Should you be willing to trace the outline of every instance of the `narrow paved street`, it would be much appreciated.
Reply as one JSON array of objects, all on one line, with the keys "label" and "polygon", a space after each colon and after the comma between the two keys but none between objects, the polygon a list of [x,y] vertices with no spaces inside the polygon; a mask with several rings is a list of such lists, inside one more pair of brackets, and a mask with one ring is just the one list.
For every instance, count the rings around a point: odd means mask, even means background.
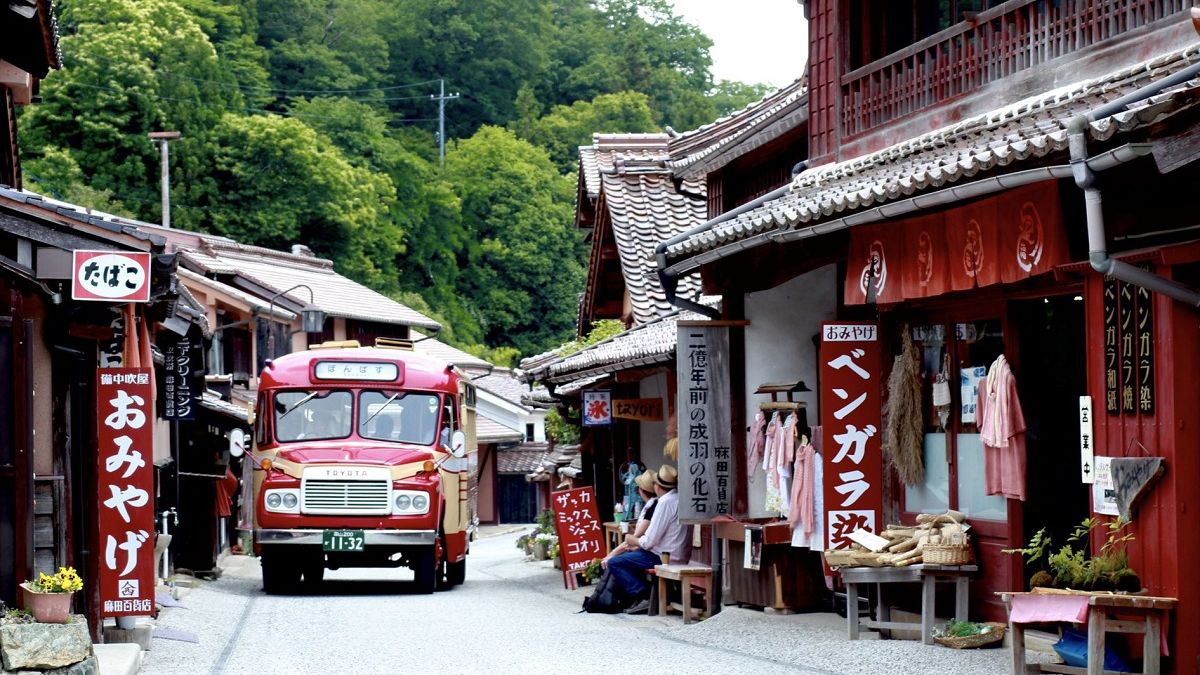
[{"label": "narrow paved street", "polygon": [[[226,558],[223,578],[184,592],[182,607],[166,608],[158,620],[159,633],[141,671],[147,675],[191,673],[393,673],[404,672],[495,673],[570,671],[583,673],[624,672],[652,669],[655,673],[750,672],[937,674],[1005,673],[1007,650],[960,652],[903,641],[845,641],[843,620],[833,615],[768,616],[756,611],[730,608],[714,619],[684,627],[679,617],[616,616],[577,614],[584,590],[564,591],[555,571],[545,563],[525,563],[513,544],[518,533],[503,533],[474,542],[465,585],[429,596],[413,594],[407,570],[342,570],[328,573],[325,582],[311,593],[293,596],[266,596],[262,591],[257,559],[238,556]],[[172,631],[185,631],[199,637],[199,644],[161,638]]]}]

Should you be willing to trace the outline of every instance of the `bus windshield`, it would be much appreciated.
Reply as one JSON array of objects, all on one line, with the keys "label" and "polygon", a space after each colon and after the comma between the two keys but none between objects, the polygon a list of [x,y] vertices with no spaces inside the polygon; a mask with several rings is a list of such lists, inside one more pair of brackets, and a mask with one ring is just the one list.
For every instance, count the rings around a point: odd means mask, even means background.
[{"label": "bus windshield", "polygon": [[358,418],[358,433],[362,438],[427,445],[433,444],[436,435],[440,400],[437,394],[384,390],[380,391],[365,391],[360,394]]},{"label": "bus windshield", "polygon": [[349,391],[337,390],[316,390],[310,391],[295,390],[276,393],[274,398],[275,430],[276,439],[281,442],[346,438],[350,435],[352,418],[351,413],[352,395]]}]

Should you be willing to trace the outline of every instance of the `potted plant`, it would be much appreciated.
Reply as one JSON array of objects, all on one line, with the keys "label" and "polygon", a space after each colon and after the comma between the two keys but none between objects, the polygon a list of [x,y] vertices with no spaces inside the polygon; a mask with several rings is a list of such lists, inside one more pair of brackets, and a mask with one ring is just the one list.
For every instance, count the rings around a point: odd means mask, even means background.
[{"label": "potted plant", "polygon": [[[1034,574],[1030,582],[1031,587],[1050,586],[1058,588],[1088,591],[1118,591],[1135,592],[1141,589],[1140,579],[1130,567],[1126,546],[1135,536],[1126,530],[1130,522],[1120,517],[1103,524],[1094,518],[1088,518],[1075,527],[1066,544],[1054,552],[1044,528],[1036,533],[1026,548],[1010,549],[1004,552],[1022,554],[1030,564],[1043,559],[1048,567]],[[1089,557],[1087,553],[1089,549],[1088,542],[1092,531],[1100,526],[1107,530],[1106,539],[1098,555]]]},{"label": "potted plant", "polygon": [[83,588],[83,582],[73,567],[60,567],[59,571],[53,576],[41,573],[38,578],[21,584],[23,592],[25,608],[31,612],[36,621],[43,623],[67,623],[70,617],[71,601],[73,593]]}]

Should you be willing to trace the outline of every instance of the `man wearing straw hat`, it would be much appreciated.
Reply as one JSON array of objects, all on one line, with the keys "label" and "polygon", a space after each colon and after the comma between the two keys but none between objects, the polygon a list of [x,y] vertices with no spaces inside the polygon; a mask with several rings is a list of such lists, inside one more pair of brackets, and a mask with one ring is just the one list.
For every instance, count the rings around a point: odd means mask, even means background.
[{"label": "man wearing straw hat", "polygon": [[666,562],[683,564],[690,560],[691,548],[691,536],[690,527],[681,525],[678,518],[677,472],[674,467],[664,464],[655,476],[654,485],[657,500],[648,529],[643,536],[627,535],[625,544],[633,550],[611,558],[607,566],[621,592],[627,597],[643,601],[629,610],[633,614],[648,607],[649,583],[644,571]]}]

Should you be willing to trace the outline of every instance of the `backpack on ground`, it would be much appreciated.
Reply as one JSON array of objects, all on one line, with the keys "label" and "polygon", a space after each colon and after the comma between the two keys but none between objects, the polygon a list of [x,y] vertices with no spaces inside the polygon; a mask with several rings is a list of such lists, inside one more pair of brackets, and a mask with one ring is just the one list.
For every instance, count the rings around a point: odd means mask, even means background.
[{"label": "backpack on ground", "polygon": [[630,605],[629,601],[621,591],[614,577],[609,570],[605,569],[591,595],[583,599],[583,611],[589,613],[601,613],[612,614],[619,613]]}]

